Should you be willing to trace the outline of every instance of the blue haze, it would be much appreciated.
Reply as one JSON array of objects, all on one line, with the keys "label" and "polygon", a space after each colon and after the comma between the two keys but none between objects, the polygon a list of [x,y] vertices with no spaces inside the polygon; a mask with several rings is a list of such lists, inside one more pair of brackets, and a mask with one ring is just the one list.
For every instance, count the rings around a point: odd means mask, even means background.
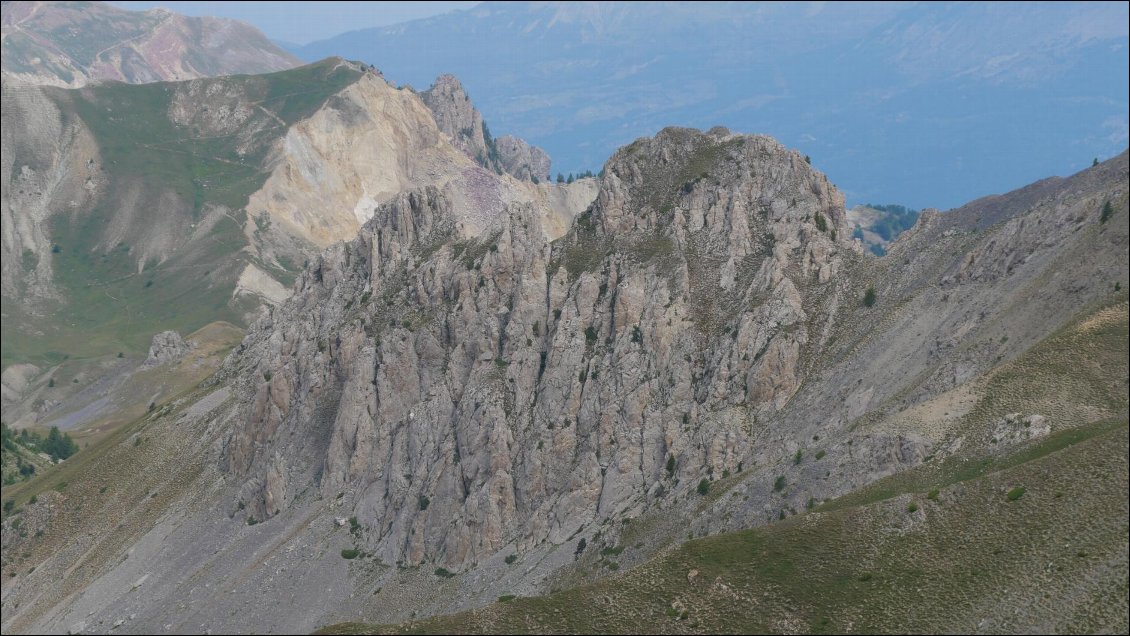
[{"label": "blue haze", "polygon": [[914,207],[950,208],[984,195],[1006,191],[1047,176],[1070,173],[1124,150],[1128,134],[1128,3],[873,3],[484,3],[474,8],[386,27],[354,31],[292,50],[308,61],[336,55],[375,64],[390,80],[425,89],[438,73],[455,73],[463,82],[495,134],[515,134],[547,149],[554,161],[553,173],[597,170],[617,147],[672,124],[706,129],[719,124],[740,132],[768,134],[807,154],[846,194],[850,202],[895,202]]}]

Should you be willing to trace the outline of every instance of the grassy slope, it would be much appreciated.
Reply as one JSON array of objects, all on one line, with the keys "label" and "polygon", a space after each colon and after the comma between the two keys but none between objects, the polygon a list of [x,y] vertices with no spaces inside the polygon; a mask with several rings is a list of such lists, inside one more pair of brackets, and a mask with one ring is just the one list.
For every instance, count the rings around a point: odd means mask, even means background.
[{"label": "grassy slope", "polygon": [[[1128,309],[1124,293],[1114,303],[1067,327],[991,374],[963,432],[970,442],[959,454],[892,476],[804,514],[764,527],[687,542],[624,574],[544,597],[512,599],[478,610],[395,626],[344,624],[327,627],[325,633],[564,633],[858,632],[1049,631],[1126,631],[1128,579],[1128,434],[1126,403]],[[1011,411],[1048,413],[1064,427],[1041,439],[1003,450],[984,439],[984,422]],[[1098,404],[1121,416],[1095,421],[1092,413],[1055,411],[1055,404]],[[1008,493],[1019,486],[1026,490],[1012,501]],[[687,582],[692,569],[700,572],[695,583]]]},{"label": "grassy slope", "polygon": [[[353,624],[331,625],[324,633],[626,633],[899,632],[1052,630],[1065,631],[1126,630],[1127,558],[1127,426],[1125,420],[1089,425],[1078,434],[1085,439],[1061,448],[1066,438],[1056,437],[1026,449],[1029,461],[966,481],[939,482],[935,501],[922,492],[870,504],[799,516],[766,527],[691,541],[629,572],[595,584],[543,597],[515,599],[470,612],[385,628]],[[1012,502],[1006,493],[1019,485],[1027,488],[1023,496]],[[700,573],[693,584],[687,578],[693,569]],[[911,500],[919,509],[909,513]]]},{"label": "grassy slope", "polygon": [[[57,363],[69,357],[86,357],[121,351],[143,353],[153,333],[170,328],[186,334],[216,319],[239,323],[246,308],[230,303],[234,279],[246,261],[243,205],[269,176],[264,163],[273,142],[285,134],[289,126],[315,113],[327,99],[361,77],[358,72],[333,60],[272,74],[203,80],[237,88],[248,101],[268,110],[288,125],[277,124],[265,111],[257,111],[247,124],[248,128],[263,118],[271,121],[247,143],[238,136],[203,138],[173,124],[167,114],[177,83],[134,85],[107,82],[80,90],[53,93],[62,110],[81,118],[98,142],[109,181],[106,194],[94,208],[54,218],[51,239],[61,250],[54,254],[56,281],[68,301],[48,318],[25,313],[17,300],[3,298],[2,365],[18,362]],[[125,200],[139,186],[145,214],[163,215],[161,194],[173,193],[198,221],[206,204],[221,204],[236,212],[220,220],[206,236],[182,247],[161,264],[150,263],[140,274],[129,244],[103,245],[104,235],[123,206],[138,203]]]}]

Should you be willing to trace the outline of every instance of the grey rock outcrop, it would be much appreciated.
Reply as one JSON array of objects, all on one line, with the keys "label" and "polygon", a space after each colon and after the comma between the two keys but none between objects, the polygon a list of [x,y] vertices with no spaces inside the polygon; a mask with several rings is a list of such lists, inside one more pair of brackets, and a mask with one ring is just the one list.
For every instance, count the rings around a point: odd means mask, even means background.
[{"label": "grey rock outcrop", "polygon": [[552,164],[549,155],[539,147],[531,145],[519,138],[508,135],[504,135],[495,140],[498,155],[502,170],[522,180],[547,179]]},{"label": "grey rock outcrop", "polygon": [[432,112],[440,130],[448,135],[456,146],[482,166],[500,172],[505,172],[519,179],[528,181],[548,176],[551,158],[541,149],[513,136],[493,138],[480,113],[474,106],[460,81],[454,75],[446,74],[438,77],[430,88],[419,95]]},{"label": "grey rock outcrop", "polygon": [[192,349],[191,342],[187,342],[175,331],[164,331],[154,335],[146,360],[143,364],[143,368],[153,368],[179,359]]},{"label": "grey rock outcrop", "polygon": [[757,418],[779,412],[804,380],[803,356],[825,328],[832,281],[848,248],[841,195],[799,155],[769,139],[670,129],[622,150],[609,162],[597,201],[564,238],[549,245],[534,208],[516,204],[477,237],[459,236],[460,210],[434,188],[405,194],[381,209],[357,239],[328,250],[296,284],[295,296],[252,329],[239,364],[254,396],[246,420],[226,444],[224,468],[245,479],[242,498],[258,519],[284,511],[312,481],[323,495],[350,492],[359,521],[370,530],[367,549],[387,562],[439,561],[450,567],[464,567],[514,541],[521,548],[565,541],[585,525],[635,507],[667,479],[666,462],[675,457],[675,476],[736,470]]}]

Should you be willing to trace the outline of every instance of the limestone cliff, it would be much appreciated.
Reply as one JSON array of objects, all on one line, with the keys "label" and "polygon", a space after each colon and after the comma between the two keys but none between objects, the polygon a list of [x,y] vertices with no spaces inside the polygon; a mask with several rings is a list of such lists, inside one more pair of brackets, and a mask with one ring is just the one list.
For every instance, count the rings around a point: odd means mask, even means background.
[{"label": "limestone cliff", "polygon": [[565,541],[580,528],[662,496],[668,458],[675,458],[674,476],[735,470],[758,420],[784,408],[804,379],[803,357],[826,328],[833,281],[848,247],[841,195],[799,155],[769,139],[671,129],[619,152],[609,163],[596,201],[562,240],[548,242],[537,209],[518,203],[467,232],[466,209],[432,187],[399,196],[377,212],[358,238],[327,251],[296,284],[296,296],[255,326],[237,363],[255,396],[245,422],[226,445],[225,467],[246,480],[242,496],[250,513],[266,519],[286,508],[314,481],[322,497],[345,491],[367,533],[367,546],[387,562],[435,562],[462,568],[514,541],[521,548]]}]

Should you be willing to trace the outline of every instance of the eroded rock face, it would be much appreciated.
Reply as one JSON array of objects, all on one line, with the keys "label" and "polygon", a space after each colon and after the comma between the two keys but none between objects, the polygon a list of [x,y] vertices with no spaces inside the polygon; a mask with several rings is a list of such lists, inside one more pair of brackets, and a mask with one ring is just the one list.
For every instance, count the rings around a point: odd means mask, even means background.
[{"label": "eroded rock face", "polygon": [[508,135],[504,135],[495,140],[497,150],[502,170],[522,180],[548,179],[551,163],[549,155],[539,147],[533,146],[519,138]]},{"label": "eroded rock face", "polygon": [[142,366],[146,368],[152,368],[179,359],[193,348],[191,343],[186,341],[175,331],[164,331],[154,335],[146,360]]},{"label": "eroded rock face", "polygon": [[481,165],[500,173],[505,172],[519,179],[530,181],[545,178],[551,165],[549,156],[540,148],[512,136],[493,138],[480,113],[474,106],[460,81],[453,75],[446,74],[438,76],[431,88],[419,94],[423,101],[432,112],[439,129],[450,137],[453,144]]},{"label": "eroded rock face", "polygon": [[390,563],[434,561],[459,568],[514,541],[521,549],[545,541],[562,543],[588,522],[662,500],[669,458],[675,476],[734,470],[764,419],[785,406],[805,378],[804,357],[823,331],[830,286],[849,247],[841,195],[799,155],[766,138],[670,129],[619,151],[608,163],[596,202],[563,238],[549,244],[535,206],[514,203],[471,237],[465,234],[464,209],[433,187],[401,195],[380,208],[355,240],[329,248],[296,283],[294,296],[254,326],[227,370],[252,397],[244,422],[225,444],[223,468],[244,479],[243,499],[257,518],[273,516],[313,486],[323,497],[346,493],[364,527],[368,550]]}]

